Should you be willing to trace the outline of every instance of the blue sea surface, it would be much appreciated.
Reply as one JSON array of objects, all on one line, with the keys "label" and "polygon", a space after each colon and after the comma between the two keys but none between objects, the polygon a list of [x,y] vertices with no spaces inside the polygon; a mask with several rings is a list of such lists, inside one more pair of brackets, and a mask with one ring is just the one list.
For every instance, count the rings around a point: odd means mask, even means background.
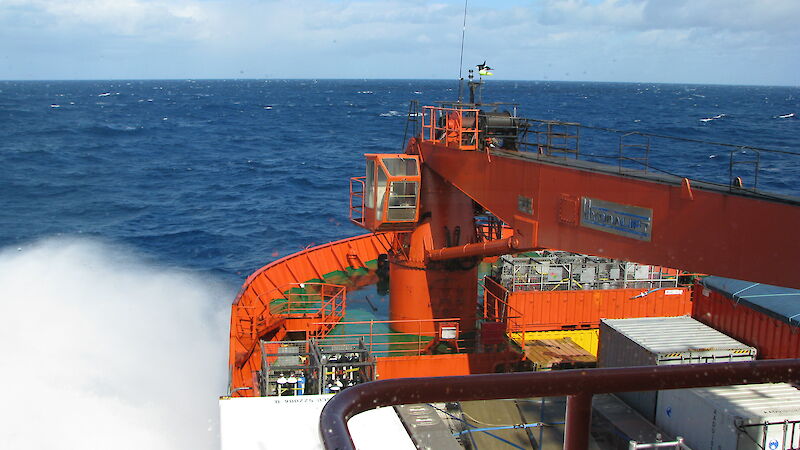
[{"label": "blue sea surface", "polygon": [[[219,276],[237,284],[260,266],[303,248],[364,232],[348,222],[348,178],[363,174],[363,152],[400,152],[405,142],[409,99],[425,104],[458,97],[458,84],[453,81],[373,80],[186,80],[182,81],[106,81],[0,82],[0,247],[23,246],[42,237],[85,234],[130,246],[162,264]],[[488,81],[483,92],[483,100],[517,103],[520,116],[576,122],[595,127],[633,130],[800,153],[800,88],[561,82]],[[649,160],[673,173],[727,182],[730,147],[701,147],[692,143],[653,143]],[[758,188],[800,197],[800,158],[787,154],[762,152]],[[598,142],[613,154],[619,145],[615,138]],[[588,144],[581,151],[601,151]]]}]

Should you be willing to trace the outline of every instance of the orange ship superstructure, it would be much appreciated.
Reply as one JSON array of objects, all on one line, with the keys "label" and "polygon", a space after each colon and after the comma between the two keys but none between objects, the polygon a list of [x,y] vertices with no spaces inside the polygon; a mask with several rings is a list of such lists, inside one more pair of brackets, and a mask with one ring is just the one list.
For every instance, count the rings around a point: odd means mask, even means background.
[{"label": "orange ship superstructure", "polygon": [[[350,219],[370,233],[312,248],[269,264],[248,278],[232,307],[228,397],[297,396],[369,391],[367,381],[517,372],[514,384],[530,373],[533,387],[541,377],[571,383],[569,368],[591,375],[598,351],[600,320],[693,315],[693,299],[708,294],[706,285],[694,282],[702,273],[797,289],[800,285],[795,258],[800,252],[800,240],[791,239],[800,225],[800,201],[742,186],[740,177],[725,186],[654,171],[647,162],[647,135],[634,133],[621,136],[617,165],[581,160],[579,124],[520,118],[505,105],[480,103],[480,82],[469,78],[470,100],[423,107],[416,133],[402,154],[366,154],[366,175],[351,179]],[[565,388],[559,395],[567,395],[566,448],[586,448],[592,395],[614,390],[583,393]],[[376,281],[389,293],[388,316],[355,321],[347,317],[347,294]],[[786,366],[764,367],[764,380],[788,379]],[[728,384],[743,382],[745,372],[734,364]],[[800,358],[800,348],[781,348],[780,357]],[[673,380],[692,379],[688,367],[674,370]],[[526,426],[516,427],[534,446],[541,444]],[[749,345],[747,327],[737,325],[738,338]],[[626,380],[624,370],[603,379]],[[706,385],[720,384],[715,371]],[[658,370],[651,387],[661,382]],[[768,260],[769,264],[754,264],[754,259]]]}]

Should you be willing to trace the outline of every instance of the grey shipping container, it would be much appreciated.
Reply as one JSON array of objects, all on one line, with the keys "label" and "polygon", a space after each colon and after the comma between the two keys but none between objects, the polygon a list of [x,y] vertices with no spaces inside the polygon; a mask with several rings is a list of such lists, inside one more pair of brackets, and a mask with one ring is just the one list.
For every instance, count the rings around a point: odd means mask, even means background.
[{"label": "grey shipping container", "polygon": [[786,383],[777,383],[659,391],[656,425],[669,433],[681,435],[692,449],[754,450],[758,449],[769,450],[797,449],[800,444],[800,391]]},{"label": "grey shipping container", "polygon": [[[667,317],[622,319],[602,319],[600,325],[598,363],[598,367],[621,367],[743,361],[755,360],[757,350],[740,342],[687,316]],[[656,391],[643,392],[621,393],[617,395],[650,421],[655,421]]]}]

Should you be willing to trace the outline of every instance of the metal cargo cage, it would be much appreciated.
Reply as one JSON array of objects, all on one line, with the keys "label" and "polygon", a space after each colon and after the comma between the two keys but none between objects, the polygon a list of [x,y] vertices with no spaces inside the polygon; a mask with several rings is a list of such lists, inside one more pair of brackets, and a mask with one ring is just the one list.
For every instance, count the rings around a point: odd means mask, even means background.
[{"label": "metal cargo cage", "polygon": [[287,396],[335,393],[348,387],[374,379],[375,362],[362,340],[357,344],[322,344],[314,339],[299,341],[261,341],[262,368],[257,373],[259,392],[260,396]]},{"label": "metal cargo cage", "polygon": [[319,378],[319,363],[317,354],[312,347],[311,341],[261,341],[260,345],[262,361],[262,367],[258,374],[259,395],[264,396],[288,396],[310,394],[316,394],[319,390],[318,383],[314,382]]},{"label": "metal cargo cage", "polygon": [[361,337],[357,344],[349,343],[337,343],[335,337],[329,337],[318,343],[318,347],[320,362],[320,381],[321,393],[336,393],[343,389],[365,382],[375,380],[375,361]]},{"label": "metal cargo cage", "polygon": [[652,289],[675,287],[679,285],[680,272],[674,269],[659,266],[639,264],[625,261],[559,251],[539,251],[521,256],[504,255],[501,259],[502,268],[501,283],[510,291],[539,291],[572,290],[625,289],[629,288]]}]

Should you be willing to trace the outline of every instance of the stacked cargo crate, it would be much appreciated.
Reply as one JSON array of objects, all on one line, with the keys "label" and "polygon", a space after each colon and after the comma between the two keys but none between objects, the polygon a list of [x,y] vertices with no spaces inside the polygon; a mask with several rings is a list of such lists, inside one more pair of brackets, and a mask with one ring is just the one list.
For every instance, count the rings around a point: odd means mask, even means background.
[{"label": "stacked cargo crate", "polygon": [[[756,349],[745,345],[687,316],[676,317],[621,319],[605,319],[601,321],[598,367],[615,367],[688,364],[696,363],[745,361],[754,360],[756,356]],[[655,420],[656,392],[635,392],[618,395],[651,422]]]},{"label": "stacked cargo crate", "polygon": [[[684,437],[691,448],[775,450],[800,447],[800,391],[786,383],[709,388],[621,393],[617,395],[644,416],[669,434]],[[665,318],[607,319],[601,320],[598,362],[599,367],[614,367],[748,361],[756,358],[756,349],[740,342],[687,316]]]},{"label": "stacked cargo crate", "polygon": [[689,446],[696,449],[767,450],[796,449],[800,447],[800,391],[786,383],[762,384],[659,391],[656,425],[667,432],[681,435]]},{"label": "stacked cargo crate", "polygon": [[697,282],[693,290],[692,299],[693,306],[692,317],[734,338],[757,348],[761,359],[786,358],[800,358],[800,290],[774,286],[713,276],[709,276]]}]

